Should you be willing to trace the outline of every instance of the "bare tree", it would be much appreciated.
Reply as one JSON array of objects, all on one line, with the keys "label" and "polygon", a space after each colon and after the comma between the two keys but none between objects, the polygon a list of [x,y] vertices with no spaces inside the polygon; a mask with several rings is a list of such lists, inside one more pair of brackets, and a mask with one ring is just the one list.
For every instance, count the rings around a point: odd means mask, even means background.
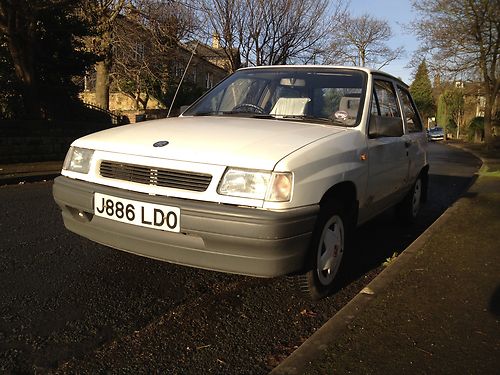
[{"label": "bare tree", "polygon": [[135,2],[133,7],[129,7],[116,21],[113,28],[113,66],[111,75],[114,87],[134,100],[137,108],[146,108],[150,97],[154,96],[159,100],[157,93],[167,91],[170,82],[169,69],[171,64],[177,57],[177,47],[180,41],[193,27],[193,19],[188,9],[179,3],[154,0],[142,0]]},{"label": "bare tree", "polygon": [[332,41],[329,62],[334,63],[350,64],[358,66],[369,66],[374,68],[381,69],[392,61],[400,57],[404,52],[404,47],[398,47],[393,49],[388,46],[387,42],[392,36],[392,32],[390,26],[387,21],[377,19],[366,14],[359,17],[347,16],[342,21],[333,31],[332,36]]},{"label": "bare tree", "polygon": [[499,56],[500,40],[499,36],[500,28],[500,7],[497,0],[415,0],[412,5],[420,14],[420,18],[413,26],[422,41],[421,51],[430,55],[433,68],[443,73],[447,73],[451,75],[478,73],[481,78],[482,88],[486,100],[484,121],[485,133],[485,141],[489,146],[493,140],[492,131],[492,121],[494,117],[495,103],[498,99],[500,84],[499,78],[500,68]]},{"label": "bare tree", "polygon": [[284,64],[295,61],[308,61],[314,55],[324,50],[324,41],[331,28],[331,20],[327,14],[338,14],[340,9],[345,8],[344,1],[338,1],[333,10],[328,0],[202,0],[202,10],[206,20],[211,26],[214,34],[220,38],[220,45],[230,61],[232,70],[238,69],[241,56],[242,65],[265,65]]},{"label": "bare tree", "polygon": [[328,1],[314,1],[273,0],[262,2],[263,6],[263,25],[266,33],[261,35],[261,37],[254,36],[254,41],[256,48],[256,61],[260,64],[285,64],[295,58],[303,57],[303,54],[310,55],[313,47],[318,46],[328,33],[329,29],[325,15],[328,5]]},{"label": "bare tree", "polygon": [[159,79],[159,59],[161,52],[157,54],[152,54],[151,32],[138,20],[137,13],[134,11],[118,18],[115,23],[113,29],[113,64],[110,74],[112,80],[111,84],[114,88],[133,99],[136,104],[136,108],[146,108],[150,97],[150,76]]},{"label": "bare tree", "polygon": [[97,61],[95,65],[96,73],[96,104],[104,109],[109,109],[109,103],[110,73],[112,65],[113,32],[113,27],[116,19],[126,4],[126,0],[84,0],[82,4],[81,15],[89,24],[93,25],[93,36],[85,39],[88,50],[96,55]]},{"label": "bare tree", "polygon": [[201,6],[202,16],[207,24],[211,26],[212,32],[212,36],[215,40],[215,44],[223,51],[229,62],[228,70],[233,72],[241,66],[241,54],[244,49],[245,44],[246,27],[246,23],[244,7],[246,1],[238,0],[201,0]]}]

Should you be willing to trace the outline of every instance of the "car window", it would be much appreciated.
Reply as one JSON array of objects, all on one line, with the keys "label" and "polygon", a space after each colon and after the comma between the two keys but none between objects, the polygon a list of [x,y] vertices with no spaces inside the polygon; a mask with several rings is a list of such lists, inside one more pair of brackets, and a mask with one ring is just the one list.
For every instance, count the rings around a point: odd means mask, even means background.
[{"label": "car window", "polygon": [[391,82],[383,80],[379,80],[375,79],[373,88],[370,112],[370,117],[369,130],[368,134],[370,138],[387,137],[399,137],[403,135],[403,124],[394,88]]},{"label": "car window", "polygon": [[402,87],[398,86],[398,92],[401,99],[402,108],[404,115],[405,122],[407,131],[411,133],[414,132],[421,132],[423,128],[420,118],[408,91]]},{"label": "car window", "polygon": [[[396,96],[393,86],[391,82],[379,80],[374,80],[374,87],[375,103],[377,107],[376,111],[379,116],[390,117],[401,117],[400,114]],[[374,109],[372,107],[372,113],[374,113]],[[373,100],[372,105],[373,107]]]},{"label": "car window", "polygon": [[380,116],[380,113],[379,106],[377,102],[377,97],[374,90],[372,95],[371,106],[371,114],[374,115]]}]

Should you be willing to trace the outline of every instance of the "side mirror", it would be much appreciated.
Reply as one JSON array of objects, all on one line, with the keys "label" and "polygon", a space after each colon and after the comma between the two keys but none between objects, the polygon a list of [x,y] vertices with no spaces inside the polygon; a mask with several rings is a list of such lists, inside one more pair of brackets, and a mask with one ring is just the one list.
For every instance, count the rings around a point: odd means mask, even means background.
[{"label": "side mirror", "polygon": [[398,117],[390,117],[374,115],[373,114],[370,116],[369,129],[369,133],[368,131],[369,138],[392,137],[401,137],[403,134],[403,127],[402,118]]}]

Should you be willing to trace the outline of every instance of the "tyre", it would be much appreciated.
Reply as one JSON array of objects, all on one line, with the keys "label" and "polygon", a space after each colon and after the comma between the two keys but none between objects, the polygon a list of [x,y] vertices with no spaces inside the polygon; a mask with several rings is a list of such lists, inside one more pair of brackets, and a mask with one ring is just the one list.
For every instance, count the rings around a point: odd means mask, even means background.
[{"label": "tyre", "polygon": [[334,204],[327,204],[321,209],[311,242],[308,254],[308,264],[307,271],[303,274],[297,276],[298,285],[301,291],[305,293],[313,300],[318,300],[327,296],[333,289],[335,277],[338,272],[344,252],[345,247],[346,223],[346,216],[338,206]]},{"label": "tyre", "polygon": [[414,223],[420,211],[423,199],[423,183],[422,178],[420,175],[415,182],[410,190],[402,201],[400,202],[396,208],[397,216],[404,222],[409,224]]}]

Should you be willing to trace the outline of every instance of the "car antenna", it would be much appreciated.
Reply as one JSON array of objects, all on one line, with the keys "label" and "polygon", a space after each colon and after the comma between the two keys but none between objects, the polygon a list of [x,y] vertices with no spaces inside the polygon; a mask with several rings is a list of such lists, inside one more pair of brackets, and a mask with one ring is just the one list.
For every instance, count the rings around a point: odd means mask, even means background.
[{"label": "car antenna", "polygon": [[177,95],[182,84],[185,76],[189,67],[196,50],[199,43],[197,40],[194,46],[189,60],[185,68],[176,90],[167,114],[167,118],[171,117],[170,116],[171,111]]}]

